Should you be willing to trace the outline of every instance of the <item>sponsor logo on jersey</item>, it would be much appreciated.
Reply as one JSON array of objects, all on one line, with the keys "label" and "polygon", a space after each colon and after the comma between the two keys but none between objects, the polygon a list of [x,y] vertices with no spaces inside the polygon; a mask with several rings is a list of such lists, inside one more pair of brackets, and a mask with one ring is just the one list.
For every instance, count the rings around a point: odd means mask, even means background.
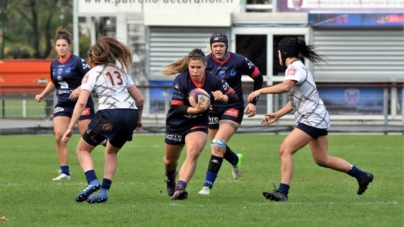
[{"label": "sponsor logo on jersey", "polygon": [[236,70],[232,70],[230,74],[230,76],[234,76],[238,73],[237,72]]},{"label": "sponsor logo on jersey", "polygon": [[287,74],[289,76],[294,76],[296,73],[296,69],[288,69]]},{"label": "sponsor logo on jersey", "polygon": [[71,67],[70,67],[68,68],[67,68],[65,72],[67,73],[67,74],[71,72]]},{"label": "sponsor logo on jersey", "polygon": [[239,116],[238,115],[239,110],[232,108],[230,109],[229,109],[223,114],[226,115],[235,117]]},{"label": "sponsor logo on jersey", "polygon": [[180,142],[182,139],[182,135],[176,134],[166,134],[166,139],[173,141],[175,141]]},{"label": "sponsor logo on jersey", "polygon": [[91,114],[90,108],[86,107],[88,108],[84,108],[81,114],[81,116],[87,116]]},{"label": "sponsor logo on jersey", "polygon": [[64,108],[57,106],[56,106],[54,110],[54,114],[55,113],[63,112],[64,110]]},{"label": "sponsor logo on jersey", "polygon": [[83,77],[82,82],[82,84],[84,84],[88,82],[88,79],[89,75],[87,74]]},{"label": "sponsor logo on jersey", "polygon": [[113,128],[111,124],[106,124],[102,125],[102,130],[105,132],[110,132],[112,129]]},{"label": "sponsor logo on jersey", "polygon": [[218,124],[219,122],[219,118],[217,117],[209,117],[209,124]]},{"label": "sponsor logo on jersey", "polygon": [[82,65],[83,69],[90,68],[86,61],[84,59],[80,59],[82,60]]}]

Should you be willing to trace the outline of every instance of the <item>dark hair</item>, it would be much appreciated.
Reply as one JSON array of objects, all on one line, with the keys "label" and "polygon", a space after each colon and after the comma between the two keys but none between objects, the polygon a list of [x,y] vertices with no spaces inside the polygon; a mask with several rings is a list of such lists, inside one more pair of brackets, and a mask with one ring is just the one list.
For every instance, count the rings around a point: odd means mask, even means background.
[{"label": "dark hair", "polygon": [[307,45],[304,39],[305,38],[299,37],[296,38],[292,37],[288,37],[281,40],[278,45],[278,49],[281,53],[282,61],[285,66],[287,66],[285,64],[286,58],[291,57],[295,57],[300,58],[299,54],[300,55],[308,59],[313,63],[317,65],[321,62],[326,62],[325,57],[320,55],[319,55],[314,51],[315,47],[314,45]]},{"label": "dark hair", "polygon": [[213,43],[218,42],[224,42],[226,46],[226,52],[228,48],[228,39],[226,34],[224,33],[215,33],[211,35],[210,40],[210,47],[211,47]]},{"label": "dark hair", "polygon": [[166,75],[172,75],[177,74],[181,72],[185,71],[188,69],[188,65],[191,59],[192,60],[199,60],[205,64],[206,64],[205,54],[204,53],[201,49],[197,48],[195,48],[186,56],[183,57],[183,58],[168,65],[167,66],[166,68],[162,70],[162,73]]},{"label": "dark hair", "polygon": [[61,27],[58,27],[56,33],[55,39],[54,40],[56,44],[57,40],[63,39],[66,40],[69,45],[71,44],[71,33]]},{"label": "dark hair", "polygon": [[129,73],[129,68],[132,62],[132,54],[130,49],[125,45],[114,38],[105,36],[102,37],[98,38],[96,43],[90,49],[88,53],[90,59],[92,64],[96,65],[107,64],[111,64],[115,65],[117,60],[121,64],[123,72]]}]

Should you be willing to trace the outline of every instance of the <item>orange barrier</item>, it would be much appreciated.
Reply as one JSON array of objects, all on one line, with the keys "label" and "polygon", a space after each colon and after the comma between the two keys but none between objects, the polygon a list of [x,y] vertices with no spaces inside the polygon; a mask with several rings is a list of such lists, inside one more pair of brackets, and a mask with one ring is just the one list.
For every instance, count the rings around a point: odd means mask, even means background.
[{"label": "orange barrier", "polygon": [[0,60],[0,93],[14,93],[33,92],[38,93],[42,91],[46,86],[50,79],[50,65],[53,60],[39,60],[26,59],[22,60]]}]

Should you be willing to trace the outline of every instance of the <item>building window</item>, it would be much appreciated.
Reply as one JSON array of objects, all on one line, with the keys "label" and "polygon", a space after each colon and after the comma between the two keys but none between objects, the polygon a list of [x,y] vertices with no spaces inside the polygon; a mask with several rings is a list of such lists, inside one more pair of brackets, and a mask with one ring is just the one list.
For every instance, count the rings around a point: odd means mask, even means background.
[{"label": "building window", "polygon": [[262,75],[267,75],[267,35],[236,35],[236,50],[235,52],[247,58],[258,67]]}]

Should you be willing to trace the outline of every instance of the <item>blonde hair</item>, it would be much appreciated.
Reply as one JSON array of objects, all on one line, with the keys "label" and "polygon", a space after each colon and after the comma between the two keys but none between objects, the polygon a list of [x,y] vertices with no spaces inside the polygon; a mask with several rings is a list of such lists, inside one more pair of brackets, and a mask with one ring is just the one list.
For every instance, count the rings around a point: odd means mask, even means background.
[{"label": "blonde hair", "polygon": [[180,73],[187,70],[188,69],[188,65],[190,60],[199,60],[203,62],[205,64],[206,62],[205,55],[203,51],[201,49],[197,48],[195,49],[194,49],[186,56],[185,56],[179,60],[175,61],[168,65],[167,66],[166,68],[162,70],[162,73],[166,75],[172,75]]},{"label": "blonde hair", "polygon": [[88,54],[91,61],[93,65],[111,64],[115,65],[117,60],[121,65],[122,69],[125,73],[129,73],[130,66],[132,63],[132,54],[130,49],[125,45],[114,38],[105,36],[98,38],[97,43],[93,45],[90,49]]}]

